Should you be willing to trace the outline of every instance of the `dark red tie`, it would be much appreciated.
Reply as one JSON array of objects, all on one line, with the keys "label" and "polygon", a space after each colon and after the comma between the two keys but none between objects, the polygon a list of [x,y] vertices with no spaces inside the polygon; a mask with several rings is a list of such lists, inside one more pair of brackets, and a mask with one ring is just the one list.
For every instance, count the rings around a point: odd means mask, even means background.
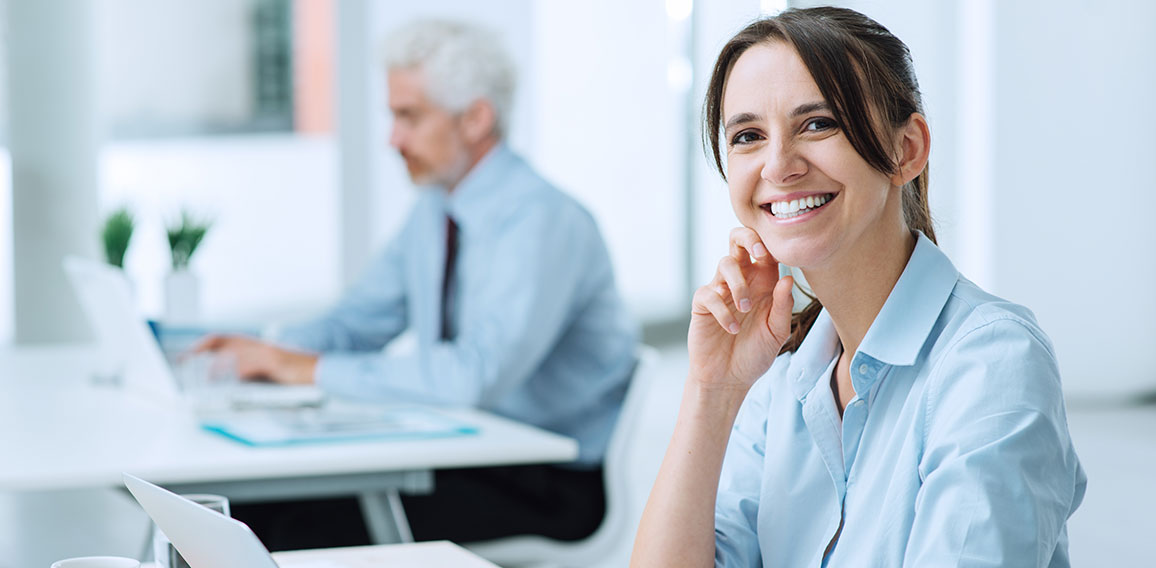
[{"label": "dark red tie", "polygon": [[451,306],[450,289],[454,274],[458,245],[458,226],[448,214],[446,220],[446,245],[445,266],[443,278],[441,309],[441,340],[446,341],[453,339],[453,331],[451,325]]}]

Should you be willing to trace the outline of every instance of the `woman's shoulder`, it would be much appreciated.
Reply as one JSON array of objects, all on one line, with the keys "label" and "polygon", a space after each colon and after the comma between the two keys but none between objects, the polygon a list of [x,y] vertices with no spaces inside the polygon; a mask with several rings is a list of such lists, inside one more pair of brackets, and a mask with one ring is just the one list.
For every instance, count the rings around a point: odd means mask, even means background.
[{"label": "woman's shoulder", "polygon": [[1053,411],[1063,404],[1058,364],[1052,343],[1029,308],[988,293],[961,276],[937,325],[939,333],[929,348],[927,393],[932,409],[939,405],[935,402],[949,399],[959,408],[973,407],[977,411],[981,406],[989,411],[1032,408]]},{"label": "woman's shoulder", "polygon": [[966,278],[960,276],[945,307],[938,326],[942,330],[937,340],[941,347],[948,347],[966,342],[993,343],[1006,339],[1022,338],[1037,344],[1043,349],[1054,356],[1052,343],[1029,308],[987,292]]}]

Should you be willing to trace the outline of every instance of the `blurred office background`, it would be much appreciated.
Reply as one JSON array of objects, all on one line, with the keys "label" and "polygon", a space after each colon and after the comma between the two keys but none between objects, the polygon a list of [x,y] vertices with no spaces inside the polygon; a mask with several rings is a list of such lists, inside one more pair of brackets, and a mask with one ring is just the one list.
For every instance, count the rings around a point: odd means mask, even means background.
[{"label": "blurred office background", "polygon": [[[98,256],[98,225],[111,210],[128,205],[139,225],[125,261],[143,314],[163,316],[162,282],[170,267],[163,226],[185,208],[216,220],[192,265],[202,284],[203,318],[218,325],[255,325],[312,314],[329,304],[399,226],[415,193],[387,142],[390,124],[378,47],[391,29],[415,17],[442,16],[480,21],[500,32],[519,65],[520,79],[510,143],[546,175],[592,209],[609,242],[621,287],[652,343],[663,344],[672,375],[666,405],[654,405],[657,423],[668,424],[680,382],[680,347],[691,289],[710,278],[734,221],[724,185],[704,158],[699,135],[701,93],[717,50],[728,37],[756,15],[816,2],[777,0],[536,0],[395,2],[354,0],[0,0],[0,102],[0,344],[83,340],[88,332],[59,268],[63,253]],[[1156,337],[1156,179],[1153,175],[1156,75],[1156,3],[1139,0],[862,0],[837,2],[872,15],[908,43],[913,52],[933,132],[932,201],[941,243],[964,274],[992,292],[1032,307],[1055,343],[1064,376],[1074,435],[1091,477],[1087,501],[1072,523],[1072,552],[1079,565],[1127,564],[1156,525],[1142,513],[1156,507],[1147,472],[1156,466],[1156,408],[1143,405],[1156,393],[1156,372],[1147,356]]]}]

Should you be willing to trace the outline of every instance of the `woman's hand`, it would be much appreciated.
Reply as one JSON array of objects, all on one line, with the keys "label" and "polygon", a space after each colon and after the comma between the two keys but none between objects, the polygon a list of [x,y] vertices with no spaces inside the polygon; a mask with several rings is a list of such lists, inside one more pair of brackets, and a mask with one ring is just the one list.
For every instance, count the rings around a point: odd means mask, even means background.
[{"label": "woman's hand", "polygon": [[730,233],[730,254],[721,259],[714,278],[695,292],[688,341],[690,365],[690,378],[706,388],[740,389],[743,393],[768,370],[789,335],[793,301],[791,294],[793,277],[779,278],[778,263],[770,254],[755,230],[740,226]]},{"label": "woman's hand", "polygon": [[736,415],[751,385],[770,367],[789,334],[793,301],[791,295],[793,278],[778,278],[778,262],[773,259],[754,230],[739,227],[730,233],[730,254],[721,260],[713,280],[695,292],[688,340],[690,373],[675,428],[662,465],[654,483],[636,535],[631,566],[713,566],[715,539],[714,514],[721,469]]}]

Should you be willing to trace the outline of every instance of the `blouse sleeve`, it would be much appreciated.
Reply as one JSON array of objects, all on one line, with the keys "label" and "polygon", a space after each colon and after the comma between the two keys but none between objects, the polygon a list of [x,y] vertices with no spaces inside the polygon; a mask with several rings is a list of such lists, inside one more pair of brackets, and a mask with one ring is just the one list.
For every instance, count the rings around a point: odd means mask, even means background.
[{"label": "blouse sleeve", "polygon": [[773,371],[758,380],[748,393],[738,414],[731,433],[722,467],[715,512],[715,566],[720,567],[758,567],[762,565],[757,533],[757,520],[765,452],[767,419]]},{"label": "blouse sleeve", "polygon": [[923,484],[916,497],[914,525],[905,555],[905,566],[975,566],[1067,566],[1063,548],[1056,545],[1066,539],[1065,522],[1082,500],[1086,481],[1068,432],[1057,364],[1048,339],[1033,325],[1012,315],[985,318],[954,342],[932,373],[927,406],[924,451],[918,471]]}]

